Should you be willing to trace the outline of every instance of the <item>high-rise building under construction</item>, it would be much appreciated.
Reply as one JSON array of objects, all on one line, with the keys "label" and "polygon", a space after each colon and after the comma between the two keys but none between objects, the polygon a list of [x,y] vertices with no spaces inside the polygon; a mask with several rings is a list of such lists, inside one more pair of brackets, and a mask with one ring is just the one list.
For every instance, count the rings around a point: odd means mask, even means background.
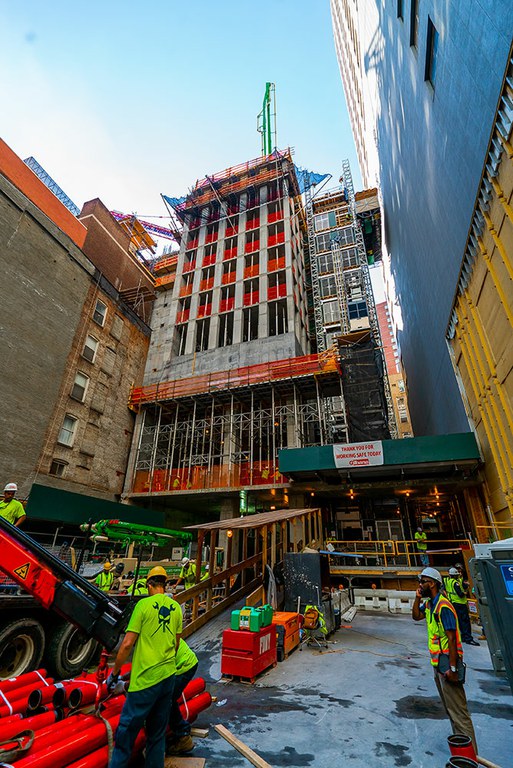
[{"label": "high-rise building under construction", "polygon": [[[350,419],[372,419],[366,439],[387,437],[387,400],[381,395],[369,405],[359,401],[360,412],[353,408],[345,393],[355,390],[354,369],[346,382],[343,374],[351,369],[350,363],[340,359],[338,340],[357,330],[351,316],[357,293],[358,333],[368,338],[370,329],[373,373],[381,353],[367,271],[367,251],[356,215],[356,203],[342,188],[344,227],[336,226],[325,242],[334,262],[347,252],[352,274],[361,273],[360,294],[342,267],[335,272],[335,288],[331,294],[317,262],[325,257],[317,240],[329,230],[319,228],[318,202],[308,193],[306,211],[302,201],[300,183],[290,152],[276,152],[198,181],[184,200],[168,199],[180,229],[180,250],[156,265],[158,298],[154,306],[152,339],[143,387],[133,391],[131,406],[140,412],[126,492],[136,496],[177,495],[224,490],[232,514],[239,503],[239,491],[254,488],[274,495],[281,485],[285,494],[275,501],[287,504],[287,481],[278,471],[278,451],[283,448],[304,447],[351,441],[354,430],[348,429]],[[363,319],[362,298],[368,308],[367,322]],[[341,290],[341,269],[348,287]],[[319,327],[319,303],[324,325]],[[373,412],[379,400],[380,415]],[[371,227],[375,237],[380,227]],[[337,239],[343,233],[345,244]]]}]

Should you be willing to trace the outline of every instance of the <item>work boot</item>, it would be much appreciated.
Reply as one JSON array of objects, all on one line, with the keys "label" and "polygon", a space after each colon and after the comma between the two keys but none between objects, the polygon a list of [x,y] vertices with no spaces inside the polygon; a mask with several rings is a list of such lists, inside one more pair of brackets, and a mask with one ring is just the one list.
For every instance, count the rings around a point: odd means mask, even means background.
[{"label": "work boot", "polygon": [[166,749],[166,755],[168,756],[184,754],[192,751],[194,747],[192,736],[189,734],[181,737],[174,743],[167,748]]},{"label": "work boot", "polygon": [[480,646],[480,643],[478,642],[473,638],[466,643],[473,646]]}]

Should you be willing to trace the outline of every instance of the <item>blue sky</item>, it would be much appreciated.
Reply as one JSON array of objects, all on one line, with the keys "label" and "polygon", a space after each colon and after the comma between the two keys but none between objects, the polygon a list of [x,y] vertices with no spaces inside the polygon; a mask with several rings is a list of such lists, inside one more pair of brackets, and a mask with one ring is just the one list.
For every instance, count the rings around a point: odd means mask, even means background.
[{"label": "blue sky", "polygon": [[260,138],[256,131],[256,115],[260,111],[266,80],[276,83],[278,146],[294,146],[296,164],[321,172],[330,172],[338,181],[343,157],[350,158],[356,189],[361,183],[333,42],[329,0],[221,0],[122,2],[106,0],[83,3],[0,0],[0,84],[3,106],[0,116],[0,135],[23,158],[32,154],[77,205],[99,196],[108,207],[149,217],[166,214],[159,193],[177,196],[186,193],[198,178],[260,155]]}]

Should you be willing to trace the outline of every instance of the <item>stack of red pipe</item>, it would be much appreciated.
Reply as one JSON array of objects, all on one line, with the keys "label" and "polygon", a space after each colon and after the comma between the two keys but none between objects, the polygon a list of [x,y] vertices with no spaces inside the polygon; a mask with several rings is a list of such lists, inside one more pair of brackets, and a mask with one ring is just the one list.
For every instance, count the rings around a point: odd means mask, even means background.
[{"label": "stack of red pipe", "polygon": [[[88,674],[56,684],[52,679],[46,677],[46,670],[38,670],[7,681],[0,682],[0,742],[4,742],[0,751],[0,761],[4,753],[17,745],[6,743],[23,731],[30,730],[35,734],[34,742],[28,751],[15,760],[9,762],[19,768],[54,768],[58,766],[73,768],[107,768],[109,757],[107,726],[103,720],[107,720],[114,734],[125,699],[123,695],[107,699],[102,705],[101,720],[93,714],[84,714],[77,709],[93,704],[98,705],[108,696],[105,682],[97,682],[95,674]],[[183,717],[193,722],[199,713],[210,706],[212,700],[210,695],[205,689],[205,681],[201,678],[194,678],[185,689],[180,707]],[[139,753],[145,745],[145,733],[141,730],[134,748],[134,754]],[[120,673],[128,678],[132,666],[125,664]],[[0,762],[0,767],[7,765]]]}]

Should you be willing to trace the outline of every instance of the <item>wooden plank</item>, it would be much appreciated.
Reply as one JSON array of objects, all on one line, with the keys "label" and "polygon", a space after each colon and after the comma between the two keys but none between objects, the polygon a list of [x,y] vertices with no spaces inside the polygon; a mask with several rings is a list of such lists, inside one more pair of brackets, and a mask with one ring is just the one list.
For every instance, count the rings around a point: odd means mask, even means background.
[{"label": "wooden plank", "polygon": [[202,728],[192,727],[191,730],[191,734],[193,737],[200,738],[207,738],[209,734],[209,729],[207,728]]},{"label": "wooden plank", "polygon": [[268,763],[250,748],[235,736],[226,728],[222,725],[218,724],[214,726],[216,731],[246,758],[250,762],[257,768],[272,768],[269,763]]},{"label": "wooden plank", "polygon": [[186,757],[172,756],[170,757],[166,757],[164,761],[164,768],[204,768],[206,762],[205,758],[191,757]]}]

